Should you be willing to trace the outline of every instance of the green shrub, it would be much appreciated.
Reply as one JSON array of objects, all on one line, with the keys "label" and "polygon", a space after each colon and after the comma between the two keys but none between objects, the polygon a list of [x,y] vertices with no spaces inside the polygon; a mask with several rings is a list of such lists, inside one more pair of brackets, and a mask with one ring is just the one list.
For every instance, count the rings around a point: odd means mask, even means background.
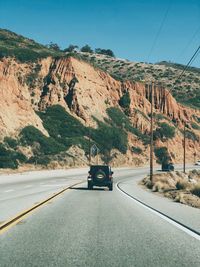
[{"label": "green shrub", "polygon": [[16,152],[12,150],[7,149],[3,144],[0,144],[0,168],[7,168],[16,169],[18,167],[19,163],[26,162],[27,158],[20,152]]},{"label": "green shrub", "polygon": [[200,126],[197,124],[193,122],[191,124],[193,129],[200,130]]},{"label": "green shrub", "polygon": [[183,190],[187,188],[188,186],[188,182],[184,180],[179,180],[176,184],[177,191],[178,190]]},{"label": "green shrub", "polygon": [[52,138],[58,143],[59,143],[63,146],[64,145],[66,150],[67,149],[73,145],[80,145],[80,147],[85,150],[84,151],[88,153],[88,148],[89,146],[87,140],[83,137],[85,136],[89,136],[89,130],[78,120],[69,114],[64,108],[59,105],[57,105],[47,108],[47,109],[45,113],[40,112],[39,115],[43,121],[43,124]]},{"label": "green shrub", "polygon": [[37,156],[32,156],[28,161],[28,163],[38,165],[36,164],[47,166],[50,162],[51,161],[49,157],[49,156],[44,155],[41,155]]},{"label": "green shrub", "polygon": [[191,190],[191,193],[199,197],[200,197],[200,184],[196,184]]},{"label": "green shrub", "polygon": [[171,126],[168,124],[164,122],[162,123],[158,123],[159,128],[157,128],[154,132],[154,140],[160,139],[164,140],[165,139],[172,139],[175,135],[175,127]]},{"label": "green shrub", "polygon": [[154,116],[157,121],[164,120],[169,120],[167,117],[162,114],[158,113],[160,114],[157,113],[155,114],[154,115]]},{"label": "green shrub", "polygon": [[93,53],[93,51],[90,46],[86,44],[86,45],[81,48],[81,52],[84,52]]},{"label": "green shrub", "polygon": [[17,151],[13,153],[15,158],[16,158],[16,161],[17,159],[20,163],[24,163],[27,162],[27,157],[22,153]]},{"label": "green shrub", "polygon": [[134,147],[133,145],[132,149],[131,149],[133,153],[137,154],[141,154],[142,153],[142,149],[139,147]]},{"label": "green shrub", "polygon": [[[193,141],[199,141],[199,137],[193,132],[187,129],[186,128],[185,134],[187,139],[189,139]],[[182,132],[183,134],[183,131]]]},{"label": "green shrub", "polygon": [[148,144],[149,142],[149,137],[141,133],[138,129],[131,125],[129,118],[118,108],[112,107],[110,109],[109,107],[106,111],[108,115],[112,121],[112,123],[113,123],[119,127],[123,128],[135,135],[142,140],[144,144]]},{"label": "green shrub", "polygon": [[125,92],[121,98],[120,97],[119,104],[120,106],[125,109],[129,109],[130,108],[130,104],[131,100],[130,99],[130,95],[128,91],[126,92]]},{"label": "green shrub", "polygon": [[108,124],[98,121],[98,126],[100,126],[96,129],[92,129],[92,127],[90,131],[91,133],[92,141],[93,139],[98,146],[99,144],[100,152],[103,153],[107,153],[107,151],[110,151],[115,148],[119,150],[121,152],[126,154],[128,141],[127,138],[127,133],[126,133],[121,129],[117,127],[109,126]]},{"label": "green shrub", "polygon": [[47,137],[41,133],[38,129],[32,126],[28,126],[24,128],[23,128],[20,134],[20,140],[23,145],[31,145],[31,146],[35,143],[39,143],[40,147],[40,152],[45,154],[46,155],[51,155],[56,154],[60,152],[65,150],[65,146],[59,143],[51,137]]},{"label": "green shrub", "polygon": [[18,144],[17,140],[10,137],[5,137],[4,139],[4,143],[6,143],[9,147],[14,149],[15,148],[16,148]]},{"label": "green shrub", "polygon": [[14,48],[10,49],[3,47],[1,47],[0,50],[0,58],[7,57],[13,57],[17,59],[18,61],[23,63],[26,62],[35,62],[39,59],[44,58],[50,55],[50,53],[46,52],[42,52],[40,53],[33,50],[31,50],[27,48]]},{"label": "green shrub", "polygon": [[154,148],[154,152],[156,157],[157,157],[157,163],[161,164],[168,161],[170,158],[168,151],[169,150],[165,147],[160,147],[158,148]]},{"label": "green shrub", "polygon": [[48,107],[45,113],[40,112],[38,114],[41,118],[43,120],[43,124],[45,128],[46,128],[51,137],[52,137],[58,141],[61,136],[63,138],[68,137],[78,137],[86,135],[87,133],[86,127],[79,121],[68,113],[64,108],[59,105]]}]

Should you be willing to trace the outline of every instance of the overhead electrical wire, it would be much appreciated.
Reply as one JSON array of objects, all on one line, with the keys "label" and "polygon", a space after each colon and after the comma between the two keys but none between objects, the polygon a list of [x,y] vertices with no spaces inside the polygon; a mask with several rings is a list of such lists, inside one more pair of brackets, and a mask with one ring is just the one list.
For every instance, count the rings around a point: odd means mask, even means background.
[{"label": "overhead electrical wire", "polygon": [[[190,59],[187,64],[184,68],[180,74],[177,78],[176,80],[182,79],[181,78],[190,65],[192,64],[199,54],[200,52],[200,44],[197,49],[196,49],[194,53]],[[175,86],[175,83],[172,88],[168,91],[168,94],[164,97],[166,97],[171,93]]]},{"label": "overhead electrical wire", "polygon": [[170,8],[171,8],[172,0],[170,0],[168,4],[168,6],[162,20],[159,28],[153,42],[147,58],[147,62],[149,61],[150,57],[151,56],[154,49],[157,43],[158,38],[161,33],[161,32],[163,28],[169,12]]},{"label": "overhead electrical wire", "polygon": [[193,42],[193,41],[197,35],[199,32],[200,34],[200,26],[198,26],[198,27],[195,31],[190,39],[184,48],[180,53],[177,58],[177,60],[180,59],[180,58],[185,52],[188,48]]}]

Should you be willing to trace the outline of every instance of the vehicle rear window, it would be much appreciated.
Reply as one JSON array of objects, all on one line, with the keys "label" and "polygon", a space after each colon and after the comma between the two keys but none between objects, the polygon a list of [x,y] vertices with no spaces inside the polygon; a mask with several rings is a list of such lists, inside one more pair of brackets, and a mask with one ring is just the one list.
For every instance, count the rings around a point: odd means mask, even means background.
[{"label": "vehicle rear window", "polygon": [[107,174],[109,174],[109,166],[100,165],[98,166],[91,166],[90,169],[91,174],[92,174],[101,169],[103,171]]}]

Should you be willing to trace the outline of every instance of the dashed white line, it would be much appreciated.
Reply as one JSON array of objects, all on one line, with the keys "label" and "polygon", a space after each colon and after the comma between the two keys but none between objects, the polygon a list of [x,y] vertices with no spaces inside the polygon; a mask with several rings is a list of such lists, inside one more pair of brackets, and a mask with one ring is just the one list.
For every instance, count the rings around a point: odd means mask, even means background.
[{"label": "dashed white line", "polygon": [[24,188],[29,188],[33,186],[34,185],[28,185],[24,186]]},{"label": "dashed white line", "polygon": [[5,191],[3,192],[6,193],[16,191],[14,189],[10,189]]}]

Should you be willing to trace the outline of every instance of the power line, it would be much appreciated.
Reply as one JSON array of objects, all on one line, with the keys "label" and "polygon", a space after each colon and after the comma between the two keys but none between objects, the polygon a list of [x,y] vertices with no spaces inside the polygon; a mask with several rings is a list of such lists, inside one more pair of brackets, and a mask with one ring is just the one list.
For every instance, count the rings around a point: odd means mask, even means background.
[{"label": "power line", "polygon": [[[200,52],[200,44],[190,59],[187,64],[184,68],[180,75],[178,76],[176,80],[182,79],[181,78],[190,65],[192,64],[199,54]],[[164,97],[167,97],[171,92],[174,88],[175,87],[175,83],[172,88],[168,91],[168,94]]]},{"label": "power line", "polygon": [[167,17],[171,6],[172,0],[170,0],[166,11],[164,15],[163,20],[162,20],[159,28],[157,33],[155,37],[152,45],[147,58],[147,62],[148,62],[151,55],[157,43],[158,38],[162,30]]},{"label": "power line", "polygon": [[200,32],[200,25],[195,31],[194,33],[186,45],[177,58],[178,59],[183,55],[193,41],[198,33]]}]

